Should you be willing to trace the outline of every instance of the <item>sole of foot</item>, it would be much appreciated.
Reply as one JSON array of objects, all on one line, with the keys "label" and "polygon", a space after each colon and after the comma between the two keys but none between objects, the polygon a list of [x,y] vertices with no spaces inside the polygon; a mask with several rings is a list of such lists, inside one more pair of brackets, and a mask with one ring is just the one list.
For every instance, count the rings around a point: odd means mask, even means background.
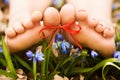
[{"label": "sole of foot", "polygon": [[[13,23],[11,22],[12,25],[5,30],[5,35],[6,33],[5,39],[8,47],[11,53],[12,51],[12,53],[27,49],[28,48],[34,45],[40,41],[44,39],[40,38],[41,35],[39,33],[40,30],[45,27],[44,24],[40,24],[44,22],[45,23],[49,25],[53,25],[55,26],[59,24],[60,22],[60,17],[57,16],[60,16],[57,10],[53,8],[49,7],[51,8],[47,8],[45,11],[44,18],[42,22],[41,20],[43,17],[41,12],[40,11],[36,11],[31,14],[33,15],[28,16],[30,17],[24,18],[21,20],[17,22],[15,20],[15,23]],[[44,30],[45,34],[49,34],[49,28],[48,30]],[[53,22],[50,22],[51,21]]]},{"label": "sole of foot", "polygon": [[[67,24],[73,23],[75,21],[80,25],[81,29],[79,33],[77,34],[71,35],[73,34],[69,35],[69,33],[64,32],[64,34],[63,35],[67,38],[65,39],[74,44],[75,44],[74,40],[71,38],[73,37],[83,46],[87,47],[94,50],[97,50],[100,54],[101,55],[106,58],[109,57],[111,57],[114,51],[116,50],[115,45],[114,38],[115,36],[114,29],[105,24],[106,25],[102,24],[102,22],[101,21],[97,21],[96,19],[90,17],[85,10],[83,10],[75,11],[74,7],[70,4],[67,4],[63,6],[60,12],[62,25]],[[76,28],[76,26],[70,26],[71,30],[72,29]]]}]

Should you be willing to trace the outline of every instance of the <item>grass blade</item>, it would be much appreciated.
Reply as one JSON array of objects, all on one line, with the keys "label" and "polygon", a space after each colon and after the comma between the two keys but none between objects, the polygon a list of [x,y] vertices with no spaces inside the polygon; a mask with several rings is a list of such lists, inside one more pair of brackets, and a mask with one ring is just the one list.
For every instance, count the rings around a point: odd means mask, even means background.
[{"label": "grass blade", "polygon": [[13,63],[12,62],[10,54],[4,39],[4,37],[2,37],[2,46],[4,54],[5,59],[7,63],[9,69],[11,73],[14,77],[12,78],[16,79],[17,75],[16,77],[16,74]]},{"label": "grass blade", "polygon": [[108,62],[103,66],[102,71],[102,76],[103,80],[106,80],[104,73],[104,71],[106,67],[111,65],[112,66],[118,69],[119,71],[120,69],[120,67],[115,64],[111,62]]},{"label": "grass blade", "polygon": [[32,72],[32,69],[28,63],[23,60],[19,57],[15,55],[14,56],[18,61],[20,64],[21,64],[27,69]]}]

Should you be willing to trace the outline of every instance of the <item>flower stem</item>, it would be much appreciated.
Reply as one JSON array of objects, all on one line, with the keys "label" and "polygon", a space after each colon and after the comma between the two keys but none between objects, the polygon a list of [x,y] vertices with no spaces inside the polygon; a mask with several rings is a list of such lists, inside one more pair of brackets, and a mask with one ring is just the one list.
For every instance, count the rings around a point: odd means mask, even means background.
[{"label": "flower stem", "polygon": [[33,58],[33,74],[34,80],[36,80],[36,67],[37,63],[36,60],[35,62]]},{"label": "flower stem", "polygon": [[47,43],[45,39],[44,38],[43,44],[42,51],[44,54],[44,59],[42,63],[41,64],[41,80],[45,80],[45,75],[46,77],[45,73],[46,75],[46,62],[47,56],[46,58],[47,53],[46,49],[47,45]]}]

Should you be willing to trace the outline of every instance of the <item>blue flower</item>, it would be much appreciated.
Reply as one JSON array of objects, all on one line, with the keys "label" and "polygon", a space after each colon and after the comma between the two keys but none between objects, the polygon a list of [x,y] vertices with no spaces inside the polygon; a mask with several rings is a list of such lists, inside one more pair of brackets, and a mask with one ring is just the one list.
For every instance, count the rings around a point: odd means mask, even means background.
[{"label": "blue flower", "polygon": [[9,0],[4,0],[5,4],[9,4]]},{"label": "blue flower", "polygon": [[59,8],[64,4],[64,0],[53,0],[53,5],[58,8]]},{"label": "blue flower", "polygon": [[98,56],[98,53],[93,50],[92,49],[91,54],[92,58],[96,58],[94,57]]},{"label": "blue flower", "polygon": [[27,53],[26,51],[26,54],[30,61],[31,60],[33,59],[34,62],[39,61],[43,61],[45,59],[43,58],[44,54],[43,53],[39,53],[38,50],[35,55],[32,51],[28,51]]},{"label": "blue flower", "polygon": [[120,42],[117,42],[116,45],[118,48],[120,46]]},{"label": "blue flower", "polygon": [[120,13],[118,13],[117,12],[116,17],[120,17]]},{"label": "blue flower", "polygon": [[60,33],[58,33],[55,38],[55,42],[59,41],[63,41],[64,38],[63,37]]},{"label": "blue flower", "polygon": [[32,61],[33,56],[34,58],[34,53],[31,52],[33,51],[29,51],[27,52],[26,53],[26,54],[30,61],[31,59]]},{"label": "blue flower", "polygon": [[39,51],[37,51],[35,56],[35,60],[38,61],[43,61],[44,60],[43,56],[45,55],[43,53],[39,53]]},{"label": "blue flower", "polygon": [[113,10],[117,9],[117,5],[115,4],[113,4],[112,7]]},{"label": "blue flower", "polygon": [[53,0],[53,4],[56,6],[59,5],[60,1],[61,0]]},{"label": "blue flower", "polygon": [[65,41],[64,41],[59,45],[61,46],[59,46],[62,53],[65,54],[69,53],[71,48],[71,47],[70,43],[69,43]]},{"label": "blue flower", "polygon": [[0,53],[4,52],[3,51],[1,47],[0,48]]},{"label": "blue flower", "polygon": [[120,51],[116,51],[116,53],[115,51],[113,57],[116,58],[120,60]]}]

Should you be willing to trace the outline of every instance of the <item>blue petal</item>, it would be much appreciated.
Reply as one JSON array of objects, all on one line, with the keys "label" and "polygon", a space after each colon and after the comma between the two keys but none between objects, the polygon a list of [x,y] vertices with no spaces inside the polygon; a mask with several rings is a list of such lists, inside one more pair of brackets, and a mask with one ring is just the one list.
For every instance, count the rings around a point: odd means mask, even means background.
[{"label": "blue petal", "polygon": [[96,58],[94,57],[98,56],[98,53],[93,50],[92,49],[91,54],[92,58]]},{"label": "blue petal", "polygon": [[115,4],[114,5],[113,3],[112,8],[114,11],[117,7],[117,5]]},{"label": "blue petal", "polygon": [[32,58],[34,57],[34,53],[33,55],[32,51],[27,51],[29,52],[26,52],[27,57]]},{"label": "blue petal", "polygon": [[64,41],[61,43],[61,47],[64,48],[70,48],[70,44],[68,42]]},{"label": "blue petal", "polygon": [[55,38],[55,42],[60,41],[62,41],[64,39],[62,35],[59,33],[58,33]]},{"label": "blue petal", "polygon": [[9,4],[9,0],[4,0],[5,4]]},{"label": "blue petal", "polygon": [[67,54],[68,52],[66,49],[62,49],[62,52],[63,54]]},{"label": "blue petal", "polygon": [[70,44],[68,42],[64,41],[60,44],[60,47],[63,54],[66,54],[70,52]]},{"label": "blue petal", "polygon": [[53,0],[54,5],[59,5],[59,0]]},{"label": "blue petal", "polygon": [[43,58],[44,54],[42,53],[36,53],[36,57],[42,56]]},{"label": "blue petal", "polygon": [[45,59],[43,58],[44,54],[42,53],[36,53],[35,57],[37,59],[35,60],[42,61]]},{"label": "blue petal", "polygon": [[117,12],[116,17],[120,17],[120,13],[118,13]]},{"label": "blue petal", "polygon": [[45,59],[42,57],[38,57],[37,60],[39,61],[43,61]]},{"label": "blue petal", "polygon": [[0,53],[4,52],[3,51],[1,47],[0,48]]},{"label": "blue petal", "polygon": [[116,58],[120,59],[120,51],[116,51],[116,53],[115,51],[113,57]]}]

